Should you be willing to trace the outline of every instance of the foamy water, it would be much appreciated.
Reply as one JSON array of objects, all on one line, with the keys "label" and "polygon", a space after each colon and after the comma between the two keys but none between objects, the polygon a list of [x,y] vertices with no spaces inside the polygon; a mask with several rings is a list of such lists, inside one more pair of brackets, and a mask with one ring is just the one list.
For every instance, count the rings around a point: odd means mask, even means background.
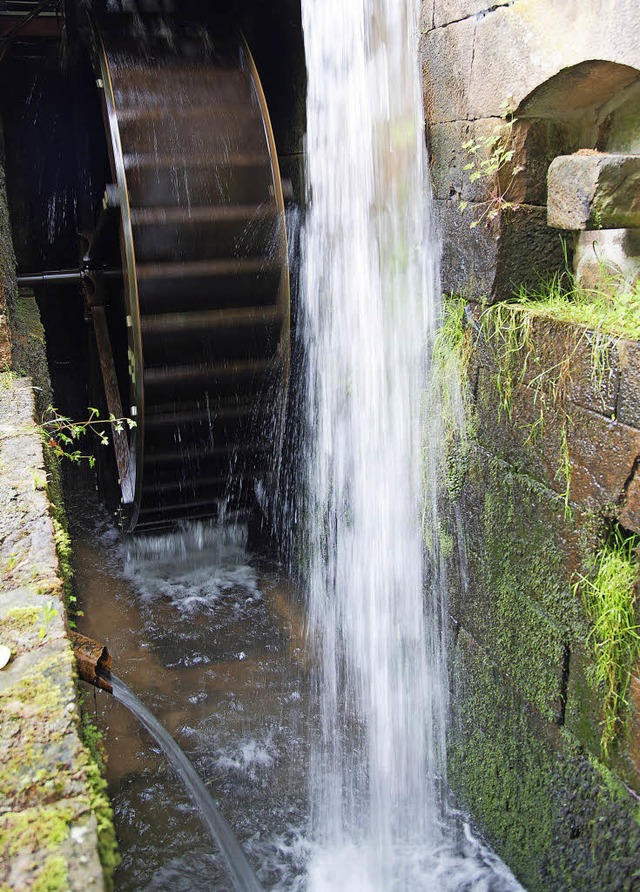
[{"label": "foamy water", "polygon": [[[247,550],[245,528],[198,522],[161,536],[123,542],[108,522],[94,519],[84,541],[76,541],[77,573],[93,623],[84,631],[109,643],[116,671],[149,707],[188,756],[241,843],[262,885],[279,892],[300,892],[314,888],[363,889],[363,878],[371,875],[372,856],[365,841],[329,849],[311,832],[306,784],[309,747],[318,729],[317,700],[309,689],[307,660],[289,646],[292,613],[281,613],[286,584]],[[217,852],[202,832],[193,805],[136,726],[117,713],[117,706],[106,695],[96,701],[106,712],[116,822],[124,859],[116,880],[120,892],[167,889],[200,892],[230,888]],[[485,892],[514,892],[519,888],[504,866],[465,827],[465,816],[455,816],[451,826],[439,832],[440,844],[398,846],[397,855],[415,881],[415,888]],[[297,609],[287,594],[288,611]]]}]

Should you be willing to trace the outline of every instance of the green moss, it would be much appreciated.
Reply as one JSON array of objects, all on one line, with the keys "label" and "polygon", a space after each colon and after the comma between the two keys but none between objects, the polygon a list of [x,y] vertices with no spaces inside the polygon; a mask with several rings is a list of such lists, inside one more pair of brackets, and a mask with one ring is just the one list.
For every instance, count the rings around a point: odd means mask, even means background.
[{"label": "green moss", "polygon": [[73,808],[64,804],[57,803],[49,805],[44,805],[37,809],[29,809],[24,811],[11,813],[3,817],[0,823],[0,850],[5,849],[11,857],[15,857],[20,853],[26,851],[50,850],[58,847],[69,838],[70,824],[74,816]]},{"label": "green moss", "polygon": [[82,701],[81,706],[81,730],[83,742],[88,755],[87,778],[90,790],[92,812],[96,815],[98,832],[98,852],[104,873],[107,889],[113,889],[113,874],[121,859],[119,854],[113,821],[113,810],[107,792],[107,783],[104,777],[105,766],[104,761],[103,732],[89,719]]},{"label": "green moss", "polygon": [[68,882],[68,875],[67,864],[64,858],[55,854],[47,858],[42,869],[42,873],[35,879],[32,888],[32,892],[65,892],[69,889]]},{"label": "green moss", "polygon": [[440,323],[436,333],[433,351],[436,397],[442,411],[444,443],[443,456],[443,474],[445,486],[450,498],[456,500],[460,495],[468,468],[470,452],[475,439],[476,424],[470,382],[470,361],[473,349],[473,339],[471,331],[466,325],[465,298],[459,295],[444,295]]},{"label": "green moss", "polygon": [[5,616],[3,620],[3,634],[6,627],[15,633],[20,633],[28,630],[38,621],[41,615],[41,607],[30,606],[28,607],[19,607],[11,609]]},{"label": "green moss", "polygon": [[582,632],[575,598],[555,540],[556,526],[564,524],[560,500],[551,492],[524,475],[515,473],[510,466],[475,450],[462,498],[462,507],[466,521],[466,545],[471,576],[469,585],[458,595],[454,592],[452,603],[453,614],[477,641],[490,647],[496,667],[509,679],[521,696],[550,721],[561,722],[564,709],[567,665],[571,641]]},{"label": "green moss", "polygon": [[[71,653],[49,656],[38,664],[31,675],[20,680],[0,696],[0,734],[6,742],[0,760],[0,799],[14,808],[28,808],[56,798],[62,794],[70,776],[66,763],[77,755],[70,746],[65,748],[64,739],[69,729],[69,723],[61,718],[65,715],[66,698],[55,680],[71,671]],[[51,759],[51,753],[60,753],[61,765]]]},{"label": "green moss", "polygon": [[594,686],[602,694],[602,732],[601,745],[604,756],[609,757],[613,745],[623,728],[627,702],[627,692],[632,672],[640,652],[640,628],[636,616],[636,586],[639,566],[637,551],[640,537],[633,535],[625,536],[617,527],[594,559],[592,572],[588,577],[579,573],[575,587],[582,595],[591,626],[587,639],[593,657],[590,678]]},{"label": "green moss", "polygon": [[541,863],[553,843],[551,790],[554,756],[550,746],[533,732],[526,707],[518,701],[507,685],[499,687],[499,676],[480,648],[462,631],[456,647],[454,672],[457,683],[454,689],[452,730],[449,736],[448,767],[450,782],[461,804],[468,809],[479,826],[528,889],[544,888],[537,882]]},{"label": "green moss", "polygon": [[465,632],[460,633],[454,655],[454,681],[453,714],[448,746],[450,782],[460,803],[469,810],[482,831],[530,892],[583,892],[587,890],[635,890],[640,879],[640,827],[636,820],[637,804],[601,764],[587,758],[569,733],[551,732],[515,693],[507,680],[498,672],[493,660]]}]

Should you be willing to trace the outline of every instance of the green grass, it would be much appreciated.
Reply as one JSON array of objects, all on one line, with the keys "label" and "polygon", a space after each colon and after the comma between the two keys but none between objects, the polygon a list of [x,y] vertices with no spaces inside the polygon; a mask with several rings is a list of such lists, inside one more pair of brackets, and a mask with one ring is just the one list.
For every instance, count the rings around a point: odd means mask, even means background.
[{"label": "green grass", "polygon": [[621,730],[631,672],[640,651],[640,627],[637,620],[635,587],[638,577],[638,548],[640,536],[626,535],[617,527],[594,560],[594,571],[587,577],[580,574],[574,588],[581,589],[583,601],[591,626],[587,639],[594,658],[592,680],[597,688],[603,692],[601,745],[604,757],[609,756],[613,744]]},{"label": "green grass", "polygon": [[572,272],[566,271],[541,282],[536,288],[522,286],[514,293],[514,302],[523,306],[532,314],[548,316],[558,320],[580,325],[593,330],[632,340],[640,340],[640,280],[625,284],[620,276],[603,276],[602,283],[598,288],[586,288],[578,283]]}]

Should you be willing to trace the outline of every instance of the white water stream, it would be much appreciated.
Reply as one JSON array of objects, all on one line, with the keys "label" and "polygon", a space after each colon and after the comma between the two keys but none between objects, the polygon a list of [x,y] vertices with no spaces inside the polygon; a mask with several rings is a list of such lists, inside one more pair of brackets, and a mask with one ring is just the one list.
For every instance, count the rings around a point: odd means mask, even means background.
[{"label": "white water stream", "polygon": [[[446,606],[438,568],[434,484],[423,463],[424,395],[428,372],[426,343],[437,314],[439,248],[431,225],[417,38],[419,3],[408,0],[302,0],[308,83],[307,106],[307,180],[309,207],[304,236],[303,273],[305,343],[308,362],[308,454],[305,513],[309,522],[308,561],[309,635],[317,667],[314,691],[320,705],[320,730],[312,749],[310,786],[312,832],[318,846],[309,866],[309,887],[315,890],[465,889],[472,878],[449,846],[440,791],[446,784],[444,737],[446,707],[442,617]],[[429,529],[430,551],[425,554],[425,517]],[[437,419],[429,418],[429,429],[438,432]]]}]

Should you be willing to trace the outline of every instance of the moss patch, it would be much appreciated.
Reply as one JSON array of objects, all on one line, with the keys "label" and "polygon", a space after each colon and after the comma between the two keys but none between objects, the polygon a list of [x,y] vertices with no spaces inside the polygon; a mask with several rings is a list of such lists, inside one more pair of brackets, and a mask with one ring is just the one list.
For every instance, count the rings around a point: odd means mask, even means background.
[{"label": "moss patch", "polygon": [[84,745],[89,756],[87,768],[87,778],[90,790],[91,808],[97,819],[98,843],[98,852],[104,872],[106,886],[109,891],[113,886],[113,874],[121,859],[118,848],[113,821],[113,810],[107,792],[108,786],[104,776],[105,772],[105,755],[103,745],[103,733],[90,719],[81,700],[81,732]]},{"label": "moss patch", "polygon": [[619,782],[598,762],[587,757],[567,732],[550,731],[515,693],[486,654],[465,632],[461,632],[455,649],[453,667],[454,688],[452,725],[449,736],[449,779],[460,802],[470,811],[486,836],[530,892],[576,892],[636,889],[640,876],[640,826],[637,821],[637,804]]}]

